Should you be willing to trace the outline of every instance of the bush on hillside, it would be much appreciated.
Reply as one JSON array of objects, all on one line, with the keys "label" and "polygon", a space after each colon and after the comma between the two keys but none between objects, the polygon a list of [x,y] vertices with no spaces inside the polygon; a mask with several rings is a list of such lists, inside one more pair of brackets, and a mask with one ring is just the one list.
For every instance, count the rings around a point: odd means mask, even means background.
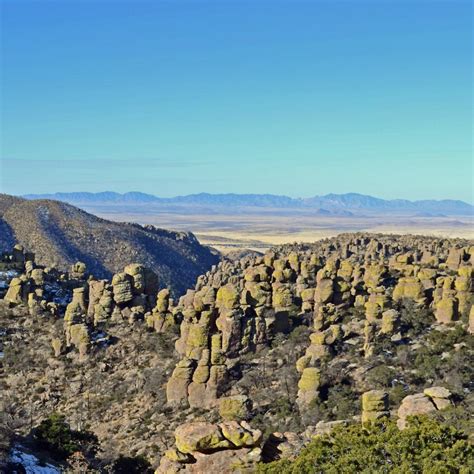
[{"label": "bush on hillside", "polygon": [[97,438],[93,433],[86,431],[76,431],[71,429],[64,416],[53,412],[47,419],[41,421],[40,425],[33,429],[32,433],[36,446],[40,449],[48,451],[53,458],[59,460],[64,460],[73,453],[80,452],[88,456],[94,456],[98,449],[98,442]]},{"label": "bush on hillside", "polygon": [[347,427],[336,428],[332,434],[315,438],[293,461],[285,460],[259,465],[258,472],[262,474],[311,474],[322,473],[326,474],[377,473],[409,473],[444,474],[452,473],[467,474],[474,471],[474,449],[463,432],[428,417],[414,417],[407,428],[401,432],[393,421],[383,421],[369,427],[358,424]]}]

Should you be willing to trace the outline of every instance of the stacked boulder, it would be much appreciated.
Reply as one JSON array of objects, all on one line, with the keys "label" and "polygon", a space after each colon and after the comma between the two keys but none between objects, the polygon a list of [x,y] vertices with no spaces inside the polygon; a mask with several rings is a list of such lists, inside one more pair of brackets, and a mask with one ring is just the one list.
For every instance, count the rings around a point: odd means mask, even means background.
[{"label": "stacked boulder", "polygon": [[381,418],[388,417],[390,413],[389,412],[388,395],[386,392],[379,390],[374,390],[363,393],[362,398],[362,412],[361,419],[362,423],[371,423]]},{"label": "stacked boulder", "polygon": [[[130,264],[121,272],[114,275],[111,282],[89,278],[87,282],[80,287],[74,289],[72,300],[67,307],[64,319],[66,338],[66,347],[75,346],[83,356],[89,347],[91,342],[90,337],[91,332],[98,330],[103,330],[107,322],[119,323],[125,321],[131,323],[145,318],[145,314],[153,307],[158,289],[158,281],[156,275],[144,266],[137,264]],[[76,277],[86,276],[86,269],[77,265],[72,269]]]},{"label": "stacked boulder", "polygon": [[268,344],[275,334],[289,331],[292,325],[312,310],[314,298],[305,296],[304,303],[301,294],[314,293],[314,285],[317,269],[316,261],[308,256],[293,252],[288,255],[277,255],[270,252],[263,257],[245,258],[235,264],[224,261],[198,280],[195,290],[190,291],[180,299],[177,307],[173,309],[176,319],[181,319],[180,337],[176,343],[176,349],[181,357],[167,385],[167,401],[172,404],[187,404],[198,407],[212,407],[228,388],[229,371],[247,351],[256,351]]},{"label": "stacked boulder", "polygon": [[240,472],[251,470],[261,459],[261,451],[260,446],[262,438],[262,431],[254,430],[245,422],[229,421],[218,424],[198,421],[184,424],[178,427],[175,432],[175,447],[167,451],[162,458],[156,473],[160,474],[179,473],[177,472],[190,473],[219,472],[223,473]]},{"label": "stacked boulder", "polygon": [[[67,306],[64,318],[64,325],[66,341],[66,347],[70,347],[73,346],[77,348],[81,356],[84,357],[87,353],[89,348],[90,342],[89,328],[87,324],[86,316],[87,312],[86,299],[86,292],[84,287],[73,289],[73,295],[72,300]],[[53,344],[56,354],[57,352]]]},{"label": "stacked boulder", "polygon": [[156,304],[151,313],[149,311],[145,316],[147,326],[154,329],[157,333],[163,333],[177,326],[178,321],[172,311],[172,302],[170,299],[170,293],[168,289],[164,289],[158,292],[156,300]]}]

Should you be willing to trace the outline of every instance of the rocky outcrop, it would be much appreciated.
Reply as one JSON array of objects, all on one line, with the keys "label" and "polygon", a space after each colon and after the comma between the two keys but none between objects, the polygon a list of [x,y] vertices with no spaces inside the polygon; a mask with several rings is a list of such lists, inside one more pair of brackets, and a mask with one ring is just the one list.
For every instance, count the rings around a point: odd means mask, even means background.
[{"label": "rocky outcrop", "polygon": [[168,450],[162,459],[158,468],[155,472],[159,474],[167,474],[173,472],[193,473],[216,472],[228,473],[235,472],[242,472],[249,469],[262,459],[260,445],[262,438],[262,433],[258,430],[254,430],[245,422],[228,421],[217,424],[206,422],[197,422],[187,423],[178,427],[175,432],[175,448]]},{"label": "rocky outcrop", "polygon": [[156,304],[151,313],[149,311],[145,316],[148,327],[153,328],[156,332],[161,333],[165,332],[177,326],[178,320],[172,310],[172,300],[170,300],[170,293],[168,289],[160,290],[157,295]]},{"label": "rocky outcrop", "polygon": [[397,425],[400,429],[404,429],[407,425],[408,417],[418,415],[428,414],[436,411],[444,409],[452,405],[451,398],[451,392],[443,387],[432,387],[424,390],[425,392],[407,396],[403,399],[398,411],[398,416]]},{"label": "rocky outcrop", "polygon": [[[377,340],[382,337],[401,339],[406,328],[400,324],[399,306],[410,305],[432,311],[439,324],[451,324],[463,314],[466,319],[472,305],[472,263],[463,257],[456,268],[457,276],[453,278],[446,262],[450,253],[451,241],[407,236],[398,238],[350,234],[309,245],[287,245],[275,249],[262,256],[247,256],[236,262],[224,261],[199,278],[194,290],[189,290],[172,312],[175,321],[182,320],[179,339],[176,348],[186,366],[187,382],[183,382],[181,366],[170,379],[169,402],[212,407],[218,398],[225,395],[229,382],[229,367],[238,364],[239,358],[247,352],[256,352],[269,343],[278,332],[287,332],[300,323],[311,324],[312,330],[306,352],[297,362],[296,369],[300,374],[298,401],[300,408],[307,406],[317,399],[321,375],[321,365],[337,354],[348,340],[356,341],[367,360],[376,355]],[[351,322],[346,315],[355,309],[364,311],[364,319],[356,312]]]},{"label": "rocky outcrop", "polygon": [[[271,345],[278,333],[288,333],[301,324],[311,329],[306,345],[298,354],[295,370],[298,377],[296,400],[301,413],[319,401],[324,387],[325,370],[331,360],[350,348],[369,362],[380,356],[380,342],[403,341],[410,328],[402,319],[406,308],[422,310],[440,327],[458,324],[472,329],[473,277],[471,246],[465,241],[407,236],[399,237],[347,234],[310,244],[282,245],[263,255],[250,254],[237,261],[224,260],[199,277],[193,289],[188,290],[175,304],[168,289],[160,289],[156,275],[141,264],[129,264],[108,281],[95,279],[81,262],[74,264],[69,272],[63,273],[36,265],[24,249],[16,248],[10,260],[21,267],[21,273],[11,280],[5,299],[12,305],[28,305],[31,314],[47,313],[64,317],[64,338],[59,345],[57,335],[51,338],[51,349],[58,358],[73,347],[83,356],[101,340],[108,324],[143,324],[158,333],[180,331],[175,347],[179,359],[166,383],[167,404],[204,409],[218,408],[225,419],[245,419],[248,408],[238,397],[249,398],[245,388],[237,397],[229,390],[247,369],[242,359]],[[365,409],[367,421],[386,411],[386,407],[375,410]]]}]

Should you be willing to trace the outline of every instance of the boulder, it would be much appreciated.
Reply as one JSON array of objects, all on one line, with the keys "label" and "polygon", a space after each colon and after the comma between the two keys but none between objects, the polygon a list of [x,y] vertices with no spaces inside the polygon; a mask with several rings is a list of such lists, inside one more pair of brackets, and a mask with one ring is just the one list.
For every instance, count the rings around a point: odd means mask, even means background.
[{"label": "boulder", "polygon": [[416,415],[420,415],[430,413],[436,411],[437,409],[435,405],[431,399],[423,393],[419,393],[414,395],[410,395],[404,398],[398,410],[398,416],[397,425],[400,429],[404,429],[407,425],[407,417]]},{"label": "boulder", "polygon": [[334,292],[334,284],[332,279],[328,278],[324,278],[318,282],[315,292],[314,297],[314,302],[321,304],[325,304],[331,302]]},{"label": "boulder", "polygon": [[457,317],[457,303],[454,297],[450,296],[446,296],[442,298],[442,299],[435,303],[435,309],[434,313],[437,321],[442,324],[449,324],[453,322]]},{"label": "boulder", "polygon": [[395,332],[397,323],[399,319],[399,315],[398,311],[391,309],[393,310],[388,310],[382,313],[382,321],[380,331],[383,334],[391,334]]},{"label": "boulder", "polygon": [[23,300],[23,286],[24,282],[21,278],[15,277],[10,282],[9,287],[5,296],[4,295],[4,300],[14,305],[21,304]]},{"label": "boulder", "polygon": [[221,430],[218,425],[207,422],[191,422],[179,426],[175,432],[175,436],[176,446],[179,451],[183,453],[192,453],[196,451],[203,452],[209,452],[217,449],[228,448],[232,445],[229,440],[225,438]]},{"label": "boulder", "polygon": [[235,285],[231,284],[226,284],[228,285],[221,286],[217,292],[216,301],[216,306],[220,308],[227,309],[235,309],[239,307],[240,303],[240,293],[238,289]]},{"label": "boulder", "polygon": [[218,410],[221,417],[225,420],[245,420],[249,415],[250,400],[247,396],[243,395],[236,395],[220,398],[218,404]]},{"label": "boulder", "polygon": [[262,432],[259,430],[252,430],[249,425],[244,422],[240,424],[236,421],[226,421],[219,425],[225,438],[231,442],[233,446],[238,448],[255,446],[260,443],[262,436]]},{"label": "boulder", "polygon": [[122,304],[130,302],[133,298],[133,278],[129,275],[125,273],[118,273],[113,276],[112,282],[113,290],[113,295],[114,301],[118,304]]},{"label": "boulder", "polygon": [[424,394],[429,397],[436,407],[436,409],[441,410],[452,406],[451,398],[452,396],[451,392],[447,389],[438,385],[437,387],[429,387],[424,390]]}]

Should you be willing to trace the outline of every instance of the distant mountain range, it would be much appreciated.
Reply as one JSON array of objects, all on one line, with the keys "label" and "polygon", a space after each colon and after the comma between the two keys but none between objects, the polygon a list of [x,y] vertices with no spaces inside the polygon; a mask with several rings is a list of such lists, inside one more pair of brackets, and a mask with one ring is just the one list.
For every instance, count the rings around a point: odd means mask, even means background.
[{"label": "distant mountain range", "polygon": [[430,217],[452,215],[474,215],[474,206],[463,201],[457,200],[425,200],[413,201],[401,199],[386,200],[367,195],[355,193],[339,194],[330,194],[308,198],[293,198],[281,195],[263,194],[214,194],[204,193],[165,198],[139,192],[128,192],[123,194],[107,191],[98,193],[79,192],[47,194],[29,194],[22,197],[29,199],[52,199],[66,202],[76,205],[96,206],[101,205],[138,205],[151,204],[159,206],[192,206],[222,208],[246,208],[302,209],[315,210],[316,214],[323,215],[340,215],[349,216],[353,214],[368,213],[400,213],[412,215],[419,217]]}]

